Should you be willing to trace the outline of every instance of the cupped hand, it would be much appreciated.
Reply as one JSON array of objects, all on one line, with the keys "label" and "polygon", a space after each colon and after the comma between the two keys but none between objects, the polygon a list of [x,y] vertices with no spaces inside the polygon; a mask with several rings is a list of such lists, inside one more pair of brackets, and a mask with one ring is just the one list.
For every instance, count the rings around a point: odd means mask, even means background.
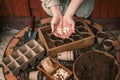
[{"label": "cupped hand", "polygon": [[53,16],[52,20],[51,21],[51,26],[52,32],[56,37],[60,37],[60,34],[57,33],[57,29],[59,25],[60,26],[62,27],[62,16]]},{"label": "cupped hand", "polygon": [[[67,17],[67,16],[65,16],[63,17],[63,32],[65,32],[63,35],[60,36],[61,38],[69,38],[72,33],[75,33],[75,23],[72,17]],[[66,31],[66,32],[65,31]]]},{"label": "cupped hand", "polygon": [[66,38],[69,38],[72,33],[75,33],[74,28],[75,24],[74,20],[70,17],[62,16],[53,16],[52,20],[51,21],[51,25],[52,33],[57,37],[64,38],[62,39]]}]

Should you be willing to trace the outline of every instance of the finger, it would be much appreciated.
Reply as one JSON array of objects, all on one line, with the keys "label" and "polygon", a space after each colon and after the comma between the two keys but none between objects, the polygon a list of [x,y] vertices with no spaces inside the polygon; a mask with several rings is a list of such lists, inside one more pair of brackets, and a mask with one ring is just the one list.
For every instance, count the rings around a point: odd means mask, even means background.
[{"label": "finger", "polygon": [[61,35],[59,33],[58,37],[61,38]]},{"label": "finger", "polygon": [[63,39],[65,39],[65,36],[63,35],[59,36]]},{"label": "finger", "polygon": [[75,23],[72,23],[71,28],[72,28],[72,32],[75,33]]},{"label": "finger", "polygon": [[55,32],[52,33],[57,37],[59,37],[59,35]]},{"label": "finger", "polygon": [[72,32],[69,32],[65,37],[65,38],[69,38],[71,36]]},{"label": "finger", "polygon": [[71,33],[68,33],[61,35],[61,39],[62,38],[64,39],[69,38],[70,34]]},{"label": "finger", "polygon": [[52,34],[54,31],[54,24],[51,23]]}]

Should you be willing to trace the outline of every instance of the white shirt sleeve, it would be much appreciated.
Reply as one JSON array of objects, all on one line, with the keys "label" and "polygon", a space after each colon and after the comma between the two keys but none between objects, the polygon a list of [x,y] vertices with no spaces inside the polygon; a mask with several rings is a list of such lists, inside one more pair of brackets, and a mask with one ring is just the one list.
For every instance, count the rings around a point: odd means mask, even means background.
[{"label": "white shirt sleeve", "polygon": [[60,5],[60,1],[58,0],[41,0],[42,2],[42,6],[44,10],[45,10],[48,15],[52,16],[52,11],[51,13],[50,7],[57,5]]}]

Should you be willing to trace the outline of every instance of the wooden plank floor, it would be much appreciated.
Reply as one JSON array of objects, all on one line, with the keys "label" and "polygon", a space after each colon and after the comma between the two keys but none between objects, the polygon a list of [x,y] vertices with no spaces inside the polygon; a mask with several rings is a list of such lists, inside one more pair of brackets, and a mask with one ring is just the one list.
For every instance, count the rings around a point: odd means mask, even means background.
[{"label": "wooden plank floor", "polygon": [[92,20],[100,24],[104,27],[108,29],[109,31],[116,30],[120,30],[120,19],[94,19]]},{"label": "wooden plank floor", "polygon": [[[11,17],[7,17],[5,18],[0,18],[0,28],[3,27],[7,26],[10,27],[19,29],[23,29],[25,26],[29,24],[29,18],[15,18]],[[102,25],[102,26],[107,28],[107,29],[111,31],[112,30],[114,30],[118,29],[116,30],[120,29],[120,18],[116,19],[93,19],[93,21],[98,23]],[[41,20],[39,18],[36,20]]]}]

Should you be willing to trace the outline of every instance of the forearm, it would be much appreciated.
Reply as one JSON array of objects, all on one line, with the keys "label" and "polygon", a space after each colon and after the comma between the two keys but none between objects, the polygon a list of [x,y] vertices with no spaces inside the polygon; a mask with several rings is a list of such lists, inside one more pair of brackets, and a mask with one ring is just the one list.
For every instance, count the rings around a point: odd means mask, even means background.
[{"label": "forearm", "polygon": [[84,1],[85,0],[71,0],[71,1],[68,7],[64,16],[73,17],[75,13],[80,6]]},{"label": "forearm", "polygon": [[[40,0],[42,1],[42,5],[43,9],[47,12],[48,15],[53,16],[53,15],[60,14],[60,10],[61,12],[60,8],[60,4],[59,0]],[[57,10],[57,14],[56,12]]]},{"label": "forearm", "polygon": [[55,5],[55,6],[50,7],[50,9],[52,13],[53,16],[62,16],[61,9],[59,5]]}]

